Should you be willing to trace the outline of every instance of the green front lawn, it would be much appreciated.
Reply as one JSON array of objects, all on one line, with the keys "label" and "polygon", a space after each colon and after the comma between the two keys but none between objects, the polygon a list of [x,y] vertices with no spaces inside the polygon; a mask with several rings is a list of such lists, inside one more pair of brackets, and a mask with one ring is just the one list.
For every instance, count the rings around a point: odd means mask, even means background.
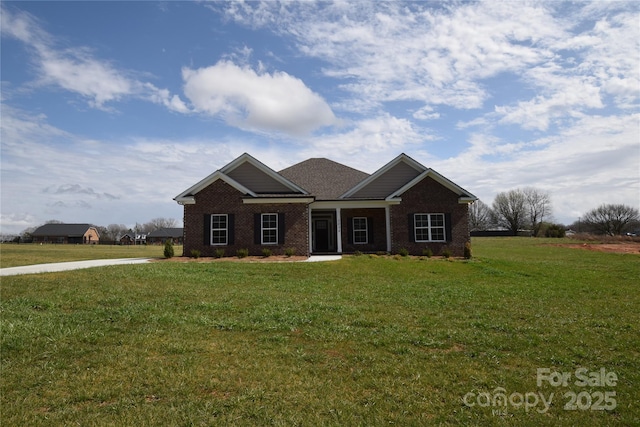
[{"label": "green front lawn", "polygon": [[[1,285],[2,369],[0,424],[13,426],[56,425],[514,425],[640,425],[640,328],[640,256],[592,252],[546,245],[543,239],[508,238],[504,239],[473,239],[474,257],[471,261],[359,256],[328,263],[181,263],[169,261],[27,276],[2,277]],[[576,386],[577,368],[614,373],[619,380],[613,385]],[[537,385],[537,368],[573,375],[566,386]],[[506,406],[485,405],[486,392],[493,396],[497,387],[508,397]],[[575,393],[577,409],[566,410]],[[538,396],[547,400],[554,393],[547,411]],[[609,410],[590,410],[598,401]],[[519,404],[527,398],[531,407]]]},{"label": "green front lawn", "polygon": [[[21,244],[5,243],[0,245],[0,267],[3,268],[37,264],[100,259],[155,257],[163,257],[163,245],[82,245],[60,244]],[[174,246],[175,255],[182,255],[182,246]]]}]

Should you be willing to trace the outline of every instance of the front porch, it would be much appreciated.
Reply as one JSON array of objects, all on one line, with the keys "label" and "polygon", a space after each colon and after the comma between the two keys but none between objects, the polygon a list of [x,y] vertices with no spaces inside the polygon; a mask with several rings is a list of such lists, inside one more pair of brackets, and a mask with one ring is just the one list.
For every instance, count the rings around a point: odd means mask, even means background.
[{"label": "front porch", "polygon": [[359,252],[391,252],[391,231],[390,205],[389,201],[369,202],[352,201],[348,202],[322,202],[311,203],[309,211],[309,253],[314,254],[337,254]]}]

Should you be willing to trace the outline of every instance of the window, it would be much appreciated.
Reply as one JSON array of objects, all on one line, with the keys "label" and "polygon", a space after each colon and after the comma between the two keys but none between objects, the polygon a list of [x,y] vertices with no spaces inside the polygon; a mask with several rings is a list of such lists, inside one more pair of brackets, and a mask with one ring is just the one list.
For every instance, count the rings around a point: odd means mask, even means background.
[{"label": "window", "polygon": [[416,242],[435,241],[446,241],[445,232],[445,223],[444,214],[414,214],[414,224],[415,240]]},{"label": "window", "polygon": [[211,217],[211,245],[228,245],[228,215],[224,214],[212,214]]},{"label": "window", "polygon": [[274,213],[267,213],[261,215],[261,244],[278,244],[278,214]]},{"label": "window", "polygon": [[367,244],[368,240],[367,217],[355,217],[352,219],[353,223],[353,244]]}]

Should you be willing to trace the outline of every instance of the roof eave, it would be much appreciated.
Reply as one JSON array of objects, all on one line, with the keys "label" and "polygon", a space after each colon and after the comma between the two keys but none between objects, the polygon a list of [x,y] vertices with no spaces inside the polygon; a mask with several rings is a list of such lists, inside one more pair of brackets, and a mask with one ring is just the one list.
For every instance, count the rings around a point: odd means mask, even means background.
[{"label": "roof eave", "polygon": [[194,196],[203,189],[220,179],[227,183],[239,191],[244,194],[248,194],[255,197],[256,193],[244,186],[225,174],[220,170],[218,170],[197,183],[174,198],[179,204],[194,204],[195,202]]}]

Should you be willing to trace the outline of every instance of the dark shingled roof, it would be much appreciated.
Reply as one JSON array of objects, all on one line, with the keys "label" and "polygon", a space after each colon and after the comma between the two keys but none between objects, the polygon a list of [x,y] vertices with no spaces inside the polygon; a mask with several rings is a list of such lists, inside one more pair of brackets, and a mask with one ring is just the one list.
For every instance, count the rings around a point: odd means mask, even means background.
[{"label": "dark shingled roof", "polygon": [[334,200],[339,198],[343,194],[370,175],[366,173],[352,168],[325,158],[311,158],[280,171],[279,174],[306,190],[318,200]]},{"label": "dark shingled roof", "polygon": [[46,224],[36,229],[32,234],[32,236],[59,236],[72,237],[83,236],[92,225],[88,224],[65,224],[49,223],[51,224]]},{"label": "dark shingled roof", "polygon": [[148,233],[147,238],[169,237],[174,238],[178,238],[183,236],[183,228],[161,228]]}]

